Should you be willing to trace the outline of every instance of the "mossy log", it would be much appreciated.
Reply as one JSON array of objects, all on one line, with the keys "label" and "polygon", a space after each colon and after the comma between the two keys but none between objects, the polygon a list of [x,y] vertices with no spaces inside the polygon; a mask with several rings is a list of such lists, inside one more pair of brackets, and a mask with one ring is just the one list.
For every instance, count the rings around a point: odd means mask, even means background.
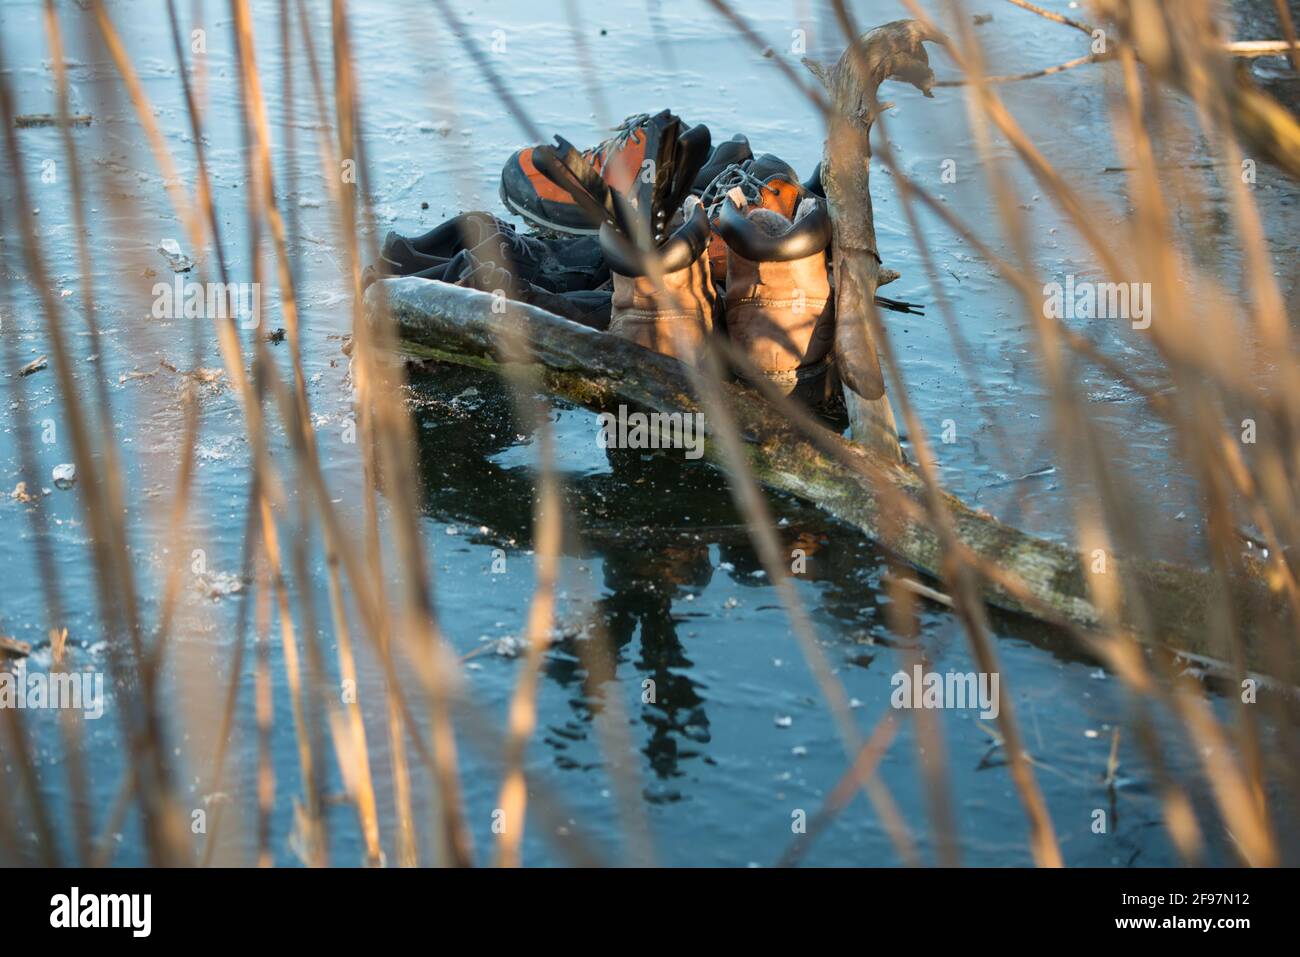
[{"label": "mossy log", "polygon": [[[438,282],[408,277],[383,280],[366,292],[368,321],[393,323],[404,352],[488,370],[500,369],[503,342],[525,343],[536,361],[540,387],[555,396],[598,411],[626,403],[657,412],[703,413],[685,367],[672,359],[524,304],[512,303],[503,312],[493,295]],[[828,432],[814,443],[758,393],[729,383],[724,397],[745,441],[750,466],[761,483],[805,499],[858,529],[925,575],[942,580],[939,538],[924,521],[886,513],[874,482],[882,480],[899,493],[921,503],[922,481],[913,469],[889,456]],[[1212,611],[1224,601],[1232,601],[1251,668],[1265,670],[1262,644],[1286,615],[1285,602],[1268,588],[1257,565],[1225,595],[1216,578],[1204,571],[1162,562],[1112,558],[1107,573],[1128,577],[1145,602],[1152,628],[1142,639],[1222,661],[1231,657],[1225,637],[1214,632]],[[1032,598],[1026,602],[989,583],[985,598],[996,607],[1093,629],[1101,623],[1089,595],[1082,555],[1064,545],[1036,538],[946,495],[961,542],[982,559],[1020,578]],[[705,421],[705,455],[721,465],[721,455]],[[849,467],[856,457],[866,469]]]}]

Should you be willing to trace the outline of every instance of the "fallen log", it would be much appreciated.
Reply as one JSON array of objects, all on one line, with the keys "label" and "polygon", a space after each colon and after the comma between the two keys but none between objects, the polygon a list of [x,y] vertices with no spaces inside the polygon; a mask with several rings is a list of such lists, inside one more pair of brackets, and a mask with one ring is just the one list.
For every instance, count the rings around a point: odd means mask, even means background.
[{"label": "fallen log", "polygon": [[[504,311],[492,294],[407,276],[379,281],[366,292],[366,314],[371,323],[394,323],[393,333],[406,353],[492,371],[502,370],[502,342],[524,342],[536,361],[539,386],[553,395],[596,411],[610,410],[622,402],[660,413],[704,413],[684,367],[677,361],[522,303],[510,303]],[[736,384],[725,385],[724,398],[745,442],[750,467],[763,485],[796,495],[858,529],[923,574],[942,581],[940,540],[923,520],[886,512],[873,481],[880,481],[919,504],[923,485],[915,471],[886,453],[858,445],[828,431],[815,444],[761,396]],[[1215,577],[1203,571],[1163,562],[1108,557],[1108,573],[1127,576],[1146,604],[1151,631],[1139,634],[1127,606],[1122,624],[1143,640],[1219,660],[1230,659],[1226,636],[1212,632],[1213,610],[1230,601],[1245,645],[1247,666],[1260,671],[1277,664],[1263,649],[1273,629],[1288,629],[1286,603],[1266,585],[1260,566],[1247,562],[1248,575],[1225,594]],[[961,542],[982,560],[1022,580],[1030,600],[1024,601],[993,583],[985,583],[984,597],[994,606],[1050,621],[1053,617],[1088,630],[1102,624],[1089,596],[1083,556],[1064,545],[1033,537],[945,494]],[[705,455],[716,463],[722,462],[717,442],[705,421]]]}]

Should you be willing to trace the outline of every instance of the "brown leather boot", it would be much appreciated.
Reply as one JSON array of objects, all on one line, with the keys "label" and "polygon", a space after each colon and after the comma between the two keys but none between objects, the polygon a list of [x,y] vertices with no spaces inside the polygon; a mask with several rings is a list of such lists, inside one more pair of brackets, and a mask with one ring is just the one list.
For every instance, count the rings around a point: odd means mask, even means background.
[{"label": "brown leather boot", "polygon": [[[653,254],[642,253],[608,223],[600,229],[601,246],[613,278],[612,311],[609,332],[647,348],[689,363],[695,361],[712,330],[716,296],[707,255],[711,224],[697,197],[689,197],[682,210],[682,222]],[[652,275],[657,266],[658,276]]]},{"label": "brown leather boot", "polygon": [[833,229],[824,203],[811,195],[802,200],[791,218],[773,209],[750,203],[740,188],[731,189],[718,215],[717,231],[727,245],[727,270],[724,313],[729,339],[762,375],[786,392],[814,404],[824,398],[829,385],[834,335],[834,307],[826,254]]}]

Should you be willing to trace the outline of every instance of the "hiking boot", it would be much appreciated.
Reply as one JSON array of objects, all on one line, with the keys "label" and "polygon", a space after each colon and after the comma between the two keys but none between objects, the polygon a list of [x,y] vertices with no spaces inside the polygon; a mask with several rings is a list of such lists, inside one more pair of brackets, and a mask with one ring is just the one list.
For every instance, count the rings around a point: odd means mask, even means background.
[{"label": "hiking boot", "polygon": [[805,194],[788,214],[778,207],[787,191],[765,192],[782,177],[776,176],[761,184],[768,201],[737,184],[724,197],[717,214],[716,232],[726,247],[726,276],[723,311],[728,337],[755,370],[784,391],[814,404],[825,398],[834,339],[834,310],[827,255],[833,231],[824,200]]},{"label": "hiking boot", "polygon": [[659,143],[659,150],[646,154],[660,159],[638,176],[625,196],[608,187],[586,158],[557,136],[557,147],[539,147],[533,152],[542,174],[590,213],[590,222],[599,223],[598,242],[613,281],[612,310],[609,331],[641,346],[692,363],[712,329],[716,298],[707,253],[711,224],[699,198],[689,193],[708,154],[708,131],[698,126],[677,139],[673,131],[659,129],[670,115],[665,112],[648,124],[662,133],[646,136],[650,148]]},{"label": "hiking boot", "polygon": [[742,164],[754,158],[747,138],[742,134],[735,134],[731,139],[713,146],[705,163],[696,176],[692,189],[698,194],[702,193],[726,167]]},{"label": "hiking boot", "polygon": [[727,272],[728,246],[717,230],[718,217],[729,191],[738,187],[742,189],[750,205],[771,210],[780,214],[788,220],[793,218],[801,200],[807,195],[793,167],[771,154],[762,154],[743,162],[725,167],[701,192],[702,200],[709,214],[714,231],[710,241],[709,257],[713,275],[723,281]]},{"label": "hiking boot", "polygon": [[485,212],[464,213],[440,225],[422,236],[407,238],[391,231],[384,241],[377,273],[389,275],[417,275],[423,278],[446,279],[447,265],[462,251],[474,249],[478,261],[492,262],[526,281],[553,292],[595,288],[607,282],[609,277],[597,239],[593,236],[551,240],[522,235],[510,224]]},{"label": "hiking boot", "polygon": [[611,313],[611,293],[607,290],[577,290],[565,293],[552,292],[520,278],[493,262],[479,262],[473,251],[465,250],[453,260],[455,273],[445,280],[462,286],[496,294],[540,308],[560,317],[603,332],[609,327]]},{"label": "hiking boot", "polygon": [[[514,153],[503,168],[500,195],[506,208],[541,228],[568,235],[595,234],[605,218],[612,218],[624,230],[631,225],[619,210],[618,197],[634,210],[647,211],[654,195],[668,201],[659,211],[669,216],[681,203],[710,154],[710,138],[707,126],[688,127],[667,109],[655,115],[641,114],[628,117],[616,130],[614,135],[594,148],[579,152],[557,136],[562,154],[572,151],[581,162],[569,162],[570,169],[591,169],[594,179],[582,183],[585,193],[608,193],[597,198],[605,209],[604,215],[583,204],[567,182],[557,182],[555,171],[546,169],[547,161],[554,161],[554,146],[527,147]],[[654,223],[654,211],[648,212],[650,222]]]},{"label": "hiking boot", "polygon": [[601,228],[600,243],[613,278],[612,312],[608,331],[643,347],[690,363],[695,362],[713,328],[716,297],[707,254],[710,227],[708,217],[697,197],[690,196],[678,216],[669,222],[676,227],[652,254],[644,253],[608,224]]},{"label": "hiking boot", "polygon": [[420,272],[446,263],[449,258],[429,255],[419,252],[409,240],[395,233],[389,233],[385,239],[377,266],[385,275],[402,276]]},{"label": "hiking boot", "polygon": [[512,225],[485,212],[471,212],[456,216],[420,236],[407,238],[394,231],[388,232],[382,244],[378,262],[364,270],[362,284],[363,290],[377,279],[389,276],[423,275],[427,278],[434,278],[439,268],[444,267],[460,251],[477,245],[493,233],[513,229]]},{"label": "hiking boot", "polygon": [[472,248],[492,233],[514,229],[512,225],[486,212],[467,212],[447,220],[421,236],[405,237],[392,230],[386,235],[380,253],[381,265],[385,265],[393,275],[406,275],[429,268],[436,263],[427,260],[434,259],[446,262],[462,249]]}]

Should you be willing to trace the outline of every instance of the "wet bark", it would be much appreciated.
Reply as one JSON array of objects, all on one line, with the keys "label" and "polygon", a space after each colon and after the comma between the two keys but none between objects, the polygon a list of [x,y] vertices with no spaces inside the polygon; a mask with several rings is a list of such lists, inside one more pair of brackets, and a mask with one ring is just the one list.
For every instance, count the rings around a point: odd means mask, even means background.
[{"label": "wet bark", "polygon": [[870,320],[875,308],[874,297],[881,278],[881,259],[877,248],[869,183],[871,125],[881,108],[876,92],[885,79],[896,78],[914,85],[928,96],[934,80],[922,42],[929,37],[916,21],[899,20],[864,33],[829,69],[808,58],[802,62],[825,86],[832,106],[822,165],[822,181],[834,227],[833,259],[836,305],[836,354],[855,440],[901,460],[895,420],[886,392]]}]

